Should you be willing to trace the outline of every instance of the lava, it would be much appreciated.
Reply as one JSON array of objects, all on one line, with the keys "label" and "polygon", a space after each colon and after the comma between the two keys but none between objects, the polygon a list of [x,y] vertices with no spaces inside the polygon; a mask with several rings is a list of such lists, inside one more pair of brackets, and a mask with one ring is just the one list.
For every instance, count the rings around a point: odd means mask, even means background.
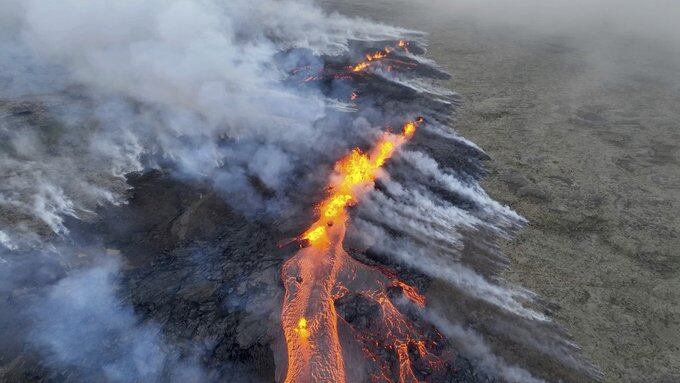
[{"label": "lava", "polygon": [[[408,53],[408,41],[403,40],[399,40],[396,48],[391,47],[386,47],[382,50],[371,53],[365,55],[365,59],[351,67],[351,72],[361,72],[367,69],[371,66],[371,63],[384,59],[397,48],[402,50]],[[391,66],[387,67],[391,70]]]},{"label": "lava", "polygon": [[[336,163],[329,187],[330,194],[317,205],[318,218],[299,238],[307,244],[284,264],[281,273],[285,289],[281,318],[287,350],[288,364],[285,383],[331,382],[336,383],[347,383],[349,374],[364,369],[372,382],[418,382],[409,350],[434,369],[438,363],[427,351],[428,345],[416,328],[395,306],[388,292],[399,289],[403,298],[411,302],[417,307],[424,307],[425,299],[415,288],[397,279],[389,273],[369,266],[352,258],[343,248],[349,206],[357,203],[363,195],[372,189],[382,167],[395,151],[413,136],[422,119],[405,123],[400,134],[384,133],[369,152],[355,149]],[[349,295],[361,297],[379,306],[379,318],[371,322],[371,328],[354,329],[337,314],[335,301]],[[351,372],[346,364],[344,346],[355,341],[365,354],[365,366],[352,366]],[[388,350],[393,353],[396,364],[376,355],[379,350]],[[355,339],[340,339],[340,327],[349,328]]]},{"label": "lava", "polygon": [[408,50],[409,42],[404,40],[399,40],[398,44],[396,45],[400,48],[408,52]]},{"label": "lava", "polygon": [[[397,44],[393,46],[387,46],[381,50],[365,54],[362,61],[343,68],[342,71],[336,72],[327,68],[319,71],[313,71],[311,66],[304,66],[292,69],[289,74],[296,76],[301,74],[306,75],[300,80],[300,83],[306,83],[314,81],[319,81],[330,78],[339,79],[351,79],[350,73],[358,74],[368,69],[375,63],[388,61],[387,70],[391,72],[395,64],[401,67],[406,67],[413,66],[413,64],[399,59],[391,54],[396,51],[402,51],[408,53],[409,42],[404,40],[399,40]],[[354,92],[350,99],[354,100],[359,95]]]},{"label": "lava", "polygon": [[366,54],[365,60],[358,63],[351,67],[352,72],[360,72],[366,69],[370,66],[371,62],[380,60],[386,57],[394,49],[386,46],[383,50],[375,52],[371,54]]},{"label": "lava", "polygon": [[336,176],[331,185],[333,194],[319,204],[319,209],[321,218],[310,227],[301,237],[315,246],[321,246],[327,244],[327,227],[331,227],[336,224],[344,223],[347,219],[345,208],[349,205],[356,202],[359,196],[372,186],[379,170],[397,147],[401,146],[406,140],[410,139],[415,131],[416,122],[409,122],[404,125],[403,133],[398,135],[385,132],[371,152],[367,154],[358,149],[354,149],[348,155],[337,162],[334,169]]}]

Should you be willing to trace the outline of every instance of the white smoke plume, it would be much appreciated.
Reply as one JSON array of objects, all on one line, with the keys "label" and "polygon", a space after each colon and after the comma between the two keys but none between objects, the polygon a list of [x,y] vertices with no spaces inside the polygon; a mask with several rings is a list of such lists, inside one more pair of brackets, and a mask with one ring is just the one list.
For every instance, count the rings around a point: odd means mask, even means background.
[{"label": "white smoke plume", "polygon": [[110,260],[103,264],[68,276],[51,287],[45,297],[35,302],[28,310],[34,321],[32,326],[30,340],[49,359],[58,365],[77,369],[82,381],[103,381],[120,383],[133,382],[210,382],[210,375],[198,362],[195,356],[183,357],[180,351],[166,342],[158,325],[152,322],[141,323],[131,308],[123,303],[117,293],[118,284],[116,280],[119,267],[117,262]]},{"label": "white smoke plume", "polygon": [[[349,51],[350,40],[384,40],[419,35],[411,31],[325,13],[306,1],[282,0],[150,0],[92,1],[5,0],[0,18],[0,176],[0,245],[9,250],[43,245],[51,236],[68,237],[68,220],[92,218],[100,204],[124,204],[127,190],[126,174],[153,168],[170,168],[175,176],[211,182],[237,210],[280,217],[297,208],[292,199],[321,171],[357,142],[353,137],[371,137],[377,131],[363,116],[339,128],[336,115],[352,110],[344,103],[326,98],[320,89],[288,85],[289,70],[299,65],[322,66],[321,57]],[[433,278],[447,281],[465,294],[518,317],[539,322],[548,321],[543,314],[527,306],[535,299],[531,293],[505,284],[460,262],[464,235],[481,232],[504,236],[523,222],[522,217],[490,198],[476,182],[441,166],[427,152],[411,151],[397,157],[395,167],[415,174],[412,183],[402,185],[397,177],[380,181],[385,190],[369,194],[354,224],[374,249],[394,256],[396,261]],[[167,343],[156,324],[141,322],[116,294],[119,264],[109,263],[63,277],[31,310],[36,320],[31,340],[59,364],[74,366],[111,381],[207,381],[210,374]],[[468,351],[487,369],[499,369],[503,377],[519,381],[539,381],[523,370],[504,364],[472,334],[449,324],[440,329],[446,335],[468,340]],[[417,93],[432,95],[444,105],[452,94],[420,81],[382,72],[384,77]],[[110,360],[97,360],[98,350],[114,339],[124,339]],[[478,150],[472,143],[433,124],[430,132]],[[464,208],[436,195],[434,187],[457,197]],[[409,238],[395,238],[388,230],[409,230]],[[503,260],[488,256],[495,268],[503,268]],[[81,339],[88,339],[86,347],[78,347]]]},{"label": "white smoke plume", "polygon": [[[434,278],[444,280],[458,287],[466,294],[488,302],[514,314],[534,320],[548,321],[544,315],[523,305],[533,300],[533,294],[522,289],[489,280],[461,262],[460,253],[464,246],[462,240],[465,235],[475,235],[481,228],[504,234],[506,229],[523,222],[522,218],[508,208],[494,201],[474,183],[468,185],[453,175],[442,172],[434,160],[422,153],[405,151],[401,156],[420,170],[419,174],[432,177],[447,188],[477,205],[468,211],[455,206],[435,195],[402,185],[396,181],[387,179],[383,183],[388,194],[376,191],[369,195],[360,207],[360,216],[367,218],[354,220],[358,235],[378,252],[392,255],[401,262]],[[383,227],[399,231],[405,237],[396,238],[385,231]]]},{"label": "white smoke plume", "polygon": [[520,367],[509,364],[502,358],[494,354],[492,350],[484,340],[482,336],[471,329],[463,327],[459,324],[450,322],[435,312],[430,310],[423,315],[440,330],[444,334],[455,342],[458,347],[481,366],[482,370],[496,376],[500,377],[509,382],[538,383],[544,383],[544,380],[534,377],[531,373]]},{"label": "white smoke plume", "polygon": [[454,175],[447,173],[441,169],[436,161],[424,153],[420,152],[405,151],[402,155],[405,159],[421,173],[434,179],[445,188],[473,202],[481,208],[488,216],[499,217],[504,219],[509,225],[513,225],[519,222],[523,222],[524,219],[508,207],[502,205],[488,196],[486,192],[477,184],[466,184],[459,179]]},{"label": "white smoke plume", "polygon": [[[345,52],[348,39],[390,39],[407,32],[400,29],[324,13],[308,2],[262,0],[221,2],[209,0],[137,1],[127,0],[118,2],[69,0],[57,3],[44,0],[3,1],[0,73],[0,114],[1,158],[0,219],[5,235],[17,242],[38,243],[37,239],[51,232],[65,235],[64,216],[83,218],[100,203],[119,203],[126,187],[122,175],[153,165],[159,160],[172,162],[187,176],[211,177],[230,193],[249,195],[246,208],[265,205],[246,180],[251,176],[259,178],[265,186],[280,191],[282,179],[289,176],[295,162],[304,162],[323,146],[325,154],[344,143],[317,122],[334,106],[317,92],[300,90],[281,83],[288,75],[275,65],[276,56],[288,49],[305,48],[317,54]],[[227,139],[238,144],[228,148]],[[285,58],[294,64],[295,56]],[[282,196],[276,203],[286,204]]]},{"label": "white smoke plume", "polygon": [[447,254],[438,254],[430,249],[425,249],[407,240],[391,238],[389,234],[378,227],[364,221],[357,221],[359,231],[378,239],[379,242],[374,243],[374,250],[394,255],[398,261],[431,277],[446,281],[461,289],[464,293],[481,300],[486,301],[508,312],[533,320],[546,321],[550,320],[544,315],[524,306],[524,302],[532,301],[531,294],[514,287],[491,282],[468,267],[454,260]]}]

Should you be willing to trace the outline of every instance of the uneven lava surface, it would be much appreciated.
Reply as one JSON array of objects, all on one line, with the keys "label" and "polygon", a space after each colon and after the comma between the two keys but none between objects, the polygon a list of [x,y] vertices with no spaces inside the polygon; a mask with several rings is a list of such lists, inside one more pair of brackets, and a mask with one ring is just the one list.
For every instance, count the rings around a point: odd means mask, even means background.
[{"label": "uneven lava surface", "polygon": [[[202,362],[212,369],[215,377],[267,382],[275,380],[274,352],[272,346],[281,335],[280,312],[284,292],[279,275],[281,268],[297,249],[291,246],[280,248],[277,243],[291,235],[253,222],[232,210],[221,198],[207,190],[180,183],[159,171],[135,177],[132,182],[135,186],[128,206],[110,211],[111,215],[102,219],[111,223],[99,226],[111,246],[115,245],[129,256],[124,285],[128,299],[142,316],[160,323],[167,337],[190,352],[193,346],[202,345],[204,352]],[[416,357],[417,349],[409,348],[407,352],[414,356],[414,374],[438,382],[463,382],[494,381],[477,374],[469,361],[448,346],[445,339],[430,325],[408,311],[414,309],[406,304],[404,309],[413,331],[421,334],[439,354],[448,359],[448,363],[438,366],[435,372],[425,359]],[[339,317],[363,334],[365,344],[372,344],[371,351],[387,370],[398,374],[399,358],[385,342],[380,305],[360,294],[342,296],[335,304]],[[401,286],[391,286],[384,298],[400,302],[403,292]],[[421,277],[417,283],[425,288],[427,281]]]},{"label": "uneven lava surface", "polygon": [[[294,377],[289,369],[286,381],[432,381],[443,382],[488,380],[487,376],[476,374],[468,360],[457,352],[435,328],[413,312],[427,304],[418,289],[427,287],[427,278],[415,272],[402,270],[406,282],[397,277],[394,266],[385,261],[365,263],[354,259],[345,251],[344,231],[349,208],[361,202],[359,194],[343,199],[339,206],[330,196],[331,206],[320,201],[322,215],[334,208],[335,226],[328,229],[329,242],[319,246],[294,224],[274,225],[240,215],[207,186],[203,188],[183,184],[160,172],[133,176],[130,206],[101,215],[101,235],[107,237],[106,242],[123,251],[129,258],[130,268],[125,277],[130,299],[136,310],[160,323],[169,338],[185,344],[200,344],[210,349],[203,358],[218,374],[265,381],[282,380],[282,374],[300,349],[288,350],[288,358],[281,364],[281,318],[285,329],[287,295],[281,285],[280,273],[291,273],[289,263],[295,253],[326,252],[330,246],[341,263],[338,276],[344,283],[329,286],[329,300],[313,310],[338,312],[326,319],[335,326],[336,349],[324,349],[323,339],[313,346],[323,357],[336,351],[336,371],[327,371],[328,375],[317,375],[322,368],[309,359],[299,361],[312,372]],[[429,112],[428,118],[447,118],[456,98],[431,99],[406,86],[399,86],[372,72],[404,70],[411,76],[424,75],[441,78],[446,75],[409,57],[408,41],[377,43],[386,47],[374,53],[375,48],[358,44],[353,48],[359,53],[337,62],[327,57],[327,66],[313,76],[302,73],[305,68],[293,70],[293,80],[304,75],[302,82],[317,81],[328,83],[329,93],[343,88],[331,82],[347,82],[348,101],[354,101],[356,113],[361,113],[363,99],[369,100],[372,114],[376,108],[401,108],[398,114],[409,116],[416,112]],[[291,317],[291,336],[308,344],[320,330],[311,318]],[[391,146],[371,156],[376,171],[386,163],[393,152],[406,142],[402,137],[388,133],[382,139]],[[420,116],[419,121],[404,124],[403,138],[414,139],[415,127],[428,123]],[[419,96],[426,107],[412,106]],[[478,169],[469,156],[464,161],[472,163],[471,174]],[[303,277],[290,275],[294,283],[300,284]],[[402,103],[411,105],[413,112],[404,112]],[[376,175],[370,174],[365,181],[373,185]],[[328,227],[324,221],[308,229]],[[322,259],[320,254],[309,254],[312,259]],[[316,284],[328,282],[319,275]],[[341,190],[350,193],[355,184]],[[286,243],[286,239],[296,237],[300,240]],[[412,51],[423,52],[413,44]],[[165,254],[149,258],[148,254]],[[283,275],[284,288],[289,285]]]},{"label": "uneven lava surface", "polygon": [[[362,118],[368,125],[382,127],[383,136],[356,137],[355,161],[366,161],[371,171],[360,170],[359,181],[345,188],[342,180],[342,157],[328,173],[328,182],[290,197],[302,210],[282,219],[244,215],[208,183],[184,182],[168,168],[127,175],[131,188],[126,206],[101,208],[93,221],[68,221],[73,237],[84,243],[95,242],[123,255],[121,295],[143,319],[158,323],[166,339],[185,355],[198,355],[214,381],[255,382],[491,382],[500,380],[478,365],[479,361],[427,320],[427,292],[436,279],[403,260],[396,259],[365,239],[361,227],[377,228],[396,238],[410,238],[425,251],[460,261],[483,278],[492,279],[506,264],[494,243],[519,227],[522,220],[504,217],[503,230],[485,222],[496,219],[490,207],[476,199],[472,189],[454,188],[423,161],[416,165],[399,155],[402,148],[419,150],[461,180],[472,183],[483,177],[484,152],[449,130],[457,100],[456,94],[435,87],[435,81],[449,76],[421,57],[425,49],[416,41],[353,41],[349,51],[337,56],[319,58],[302,49],[282,53],[282,69],[290,74],[288,81],[304,90],[309,83],[342,106],[335,117],[339,127]],[[527,331],[552,329],[553,325],[524,318],[534,313],[520,305],[506,310],[502,298],[486,301],[483,296],[468,296],[463,290],[473,284],[466,282],[461,286],[451,285],[451,303],[461,306],[460,323],[484,323],[475,328],[504,344],[516,357],[511,361],[521,363],[523,357],[536,359],[531,371],[568,380],[581,375],[549,358],[542,358],[527,341],[502,336],[509,323]],[[438,221],[441,209],[409,211],[408,201],[400,205],[404,192],[395,182],[418,191],[412,195],[433,196],[457,211],[470,212],[480,223],[467,228],[475,238],[461,238],[465,250],[451,249],[453,243],[430,233],[455,233],[445,217]],[[30,352],[19,355],[7,374],[28,381],[66,381],[80,372],[51,369],[49,365],[32,364]],[[378,197],[394,205],[412,227],[400,226],[385,213],[374,211]],[[550,314],[540,303],[538,317]],[[408,123],[418,126],[416,132],[409,132]],[[391,148],[383,150],[382,143],[391,142]],[[371,200],[375,203],[362,207],[363,200]],[[253,178],[254,188],[263,187]]]},{"label": "uneven lava surface", "polygon": [[[354,259],[345,250],[344,228],[351,206],[361,203],[361,195],[354,195],[333,206],[322,205],[323,191],[315,197],[323,210],[334,209],[335,227],[326,226],[325,220],[310,229],[328,227],[329,242],[317,247],[297,224],[275,225],[240,215],[207,186],[203,188],[183,184],[160,172],[133,176],[130,205],[101,215],[101,234],[107,243],[127,254],[130,266],[125,277],[130,299],[137,311],[161,324],[168,337],[181,344],[206,346],[204,361],[219,376],[267,381],[282,380],[287,370],[286,381],[461,382],[485,381],[491,379],[475,372],[471,363],[453,348],[439,332],[414,312],[427,304],[418,290],[427,288],[428,279],[417,272],[402,269],[399,275],[388,259],[367,262]],[[404,124],[403,137],[427,142],[428,132],[419,126],[447,120],[456,100],[453,94],[436,98],[390,80],[390,73],[400,71],[408,77],[442,78],[448,76],[433,67],[418,62],[412,54],[424,52],[419,46],[404,40],[353,44],[353,55],[324,58],[325,66],[314,72],[304,67],[291,70],[291,81],[318,82],[333,96],[349,102],[355,110],[352,114],[364,114],[373,123],[385,126],[387,132],[403,129],[397,121],[385,121],[385,115],[418,117],[420,121]],[[302,284],[302,277],[293,275],[290,264],[296,253],[307,254],[312,259],[321,259],[332,252],[339,260],[338,279],[344,282],[327,286],[329,295],[320,307],[300,308],[311,316],[286,316],[290,287],[285,274],[297,285]],[[321,338],[313,346],[320,360],[299,358],[303,373],[295,377],[290,364],[301,349],[291,349],[293,342],[289,339],[288,357],[282,360],[281,330],[286,331],[286,319],[291,321],[289,338],[301,339],[304,348],[321,330],[312,313],[316,310],[335,312],[327,320],[334,329],[335,346],[326,345]],[[385,132],[390,147],[370,157],[376,171],[387,163],[391,154],[406,142],[402,137]],[[476,161],[482,154],[471,155],[471,148],[462,151],[446,150],[454,157],[460,156],[461,170],[474,174],[480,170]],[[335,352],[336,365],[321,373],[326,357]],[[326,281],[322,272],[310,287],[313,291]],[[370,191],[376,176],[370,173],[365,181],[370,183],[362,193]],[[310,203],[309,216],[320,214]],[[326,254],[308,254],[320,250]],[[285,241],[299,236],[299,241]],[[350,193],[355,184],[344,190]],[[382,109],[384,116],[374,112]]]}]

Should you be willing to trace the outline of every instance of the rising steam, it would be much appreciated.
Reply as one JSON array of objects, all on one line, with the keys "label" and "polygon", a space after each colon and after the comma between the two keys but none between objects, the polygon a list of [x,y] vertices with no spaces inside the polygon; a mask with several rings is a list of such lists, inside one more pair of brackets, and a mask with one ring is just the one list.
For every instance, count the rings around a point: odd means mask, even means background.
[{"label": "rising steam", "polygon": [[[294,165],[314,157],[314,147],[332,145],[322,128],[313,126],[326,112],[324,97],[315,91],[304,92],[281,84],[286,75],[274,63],[283,48],[304,47],[318,54],[343,51],[349,38],[385,38],[398,34],[397,29],[325,15],[315,7],[298,2],[238,1],[221,4],[212,1],[82,2],[27,1],[13,4],[9,38],[3,41],[2,69],[3,101],[14,114],[2,116],[0,130],[3,140],[3,192],[0,201],[8,237],[37,232],[40,224],[57,233],[64,233],[63,216],[82,216],[99,203],[116,201],[124,187],[119,180],[122,175],[162,161],[170,161],[188,176],[214,177],[231,193],[253,192],[245,180],[250,174],[262,179],[266,185],[279,191]],[[260,209],[266,204],[255,194],[249,201],[249,208]],[[303,150],[313,150],[300,159]],[[24,103],[38,101],[40,107]],[[57,113],[58,121],[47,120]]]},{"label": "rising steam", "polygon": [[[185,182],[207,184],[226,202],[249,220],[301,234],[295,244],[309,244],[286,262],[282,270],[284,295],[278,331],[288,347],[285,360],[275,353],[279,380],[304,381],[322,370],[320,381],[374,378],[378,381],[436,380],[454,373],[463,358],[469,358],[481,374],[511,381],[541,381],[529,367],[515,367],[501,351],[485,344],[483,336],[503,337],[514,346],[568,366],[570,373],[588,369],[575,350],[531,291],[508,285],[497,276],[507,263],[496,247],[497,238],[507,238],[525,222],[517,213],[490,198],[479,185],[485,153],[450,129],[450,115],[458,100],[453,92],[435,87],[434,81],[449,76],[424,57],[423,34],[325,12],[305,1],[245,0],[51,1],[6,1],[0,24],[0,252],[2,276],[29,269],[57,270],[32,290],[37,297],[15,309],[34,319],[23,341],[39,349],[46,365],[79,369],[83,373],[73,380],[139,381],[210,381],[220,374],[200,365],[200,352],[188,353],[164,337],[161,326],[138,317],[116,289],[125,269],[119,262],[99,261],[76,266],[80,238],[70,236],[70,223],[95,221],[102,206],[125,205],[131,173],[160,169]],[[460,313],[454,323],[425,308],[427,298],[417,291],[432,282],[444,283]],[[376,308],[380,320],[352,323],[349,307]],[[30,278],[14,278],[3,281],[3,294],[24,288]],[[358,355],[365,359],[354,372],[344,364]],[[340,333],[353,335],[357,342],[341,341]],[[279,281],[266,281],[280,290]]]}]

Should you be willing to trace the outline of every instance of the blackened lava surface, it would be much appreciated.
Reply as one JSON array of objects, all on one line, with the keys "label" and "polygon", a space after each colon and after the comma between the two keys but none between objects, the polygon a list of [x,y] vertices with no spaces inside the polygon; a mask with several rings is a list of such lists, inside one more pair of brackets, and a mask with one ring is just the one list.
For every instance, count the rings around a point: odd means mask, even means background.
[{"label": "blackened lava surface", "polygon": [[[103,210],[94,227],[107,247],[120,249],[126,256],[122,294],[133,306],[137,314],[146,319],[160,323],[167,339],[190,353],[199,346],[203,353],[202,361],[217,381],[274,382],[274,365],[271,345],[280,330],[279,314],[282,291],[279,275],[281,264],[297,249],[293,246],[278,247],[277,243],[294,235],[244,217],[230,208],[220,196],[206,187],[183,183],[165,173],[154,171],[146,174],[131,175],[130,182],[134,187],[131,191],[128,206]],[[496,381],[478,373],[463,355],[452,355],[454,361],[436,382],[491,382]],[[349,322],[358,326],[369,323],[375,314],[362,298],[347,297],[338,303],[339,312]],[[69,381],[68,374],[38,367],[36,371],[26,371],[23,377],[28,381]],[[419,286],[428,283],[420,276]],[[77,235],[79,223],[72,226]],[[92,235],[92,224],[87,229]]]},{"label": "blackened lava surface", "polygon": [[[108,248],[120,250],[124,257],[122,296],[141,318],[159,323],[167,340],[188,354],[201,350],[201,361],[218,381],[270,382],[274,380],[273,349],[281,335],[279,318],[283,289],[279,274],[282,263],[296,251],[296,244],[278,245],[295,236],[306,223],[277,222],[270,219],[243,215],[215,190],[206,185],[183,182],[170,172],[151,171],[129,176],[130,191],[127,205],[102,209],[94,222],[69,222],[73,237],[83,242],[95,237]],[[328,97],[348,99],[352,89],[360,95],[353,112],[338,113],[339,127],[361,116],[374,126],[397,126],[405,120],[423,116],[427,125],[446,127],[458,102],[455,94],[435,94],[404,85],[384,74],[368,71],[340,79],[330,77],[321,79]],[[429,155],[462,179],[477,180],[485,175],[481,163],[487,155],[463,141],[448,139],[422,128],[411,142],[412,147]],[[485,276],[494,277],[505,264],[495,245],[498,234],[480,229],[462,254],[468,266]],[[465,210],[476,209],[473,201],[447,191],[431,178],[396,160],[386,166],[392,178],[404,185],[422,188]],[[470,323],[487,319],[475,329],[494,334],[493,324],[515,323],[516,319],[489,306],[452,292],[450,303],[461,308],[459,322]],[[31,359],[31,350],[19,350],[18,362],[11,365],[5,376],[16,377],[18,381],[77,381],[78,373],[51,368]],[[429,377],[435,382],[495,382],[494,378],[479,373],[465,355],[442,339],[442,352],[449,355],[449,364],[441,375]],[[393,270],[400,278],[424,291],[432,282],[429,278],[370,249],[354,249],[350,240],[345,245],[350,254],[363,262]],[[369,328],[376,311],[366,301],[354,296],[348,296],[337,302],[339,315],[359,328]],[[323,72],[332,74],[361,59],[365,53],[382,48],[387,42],[362,43],[356,42],[347,56],[324,59]],[[552,367],[552,362],[527,352],[526,348],[496,334],[512,353],[537,360],[536,370],[548,371],[570,382],[570,373]],[[447,76],[434,67],[420,63],[410,76],[438,80]],[[313,206],[308,197],[312,191],[302,190],[299,197],[301,206]],[[407,235],[398,227],[375,223],[396,236]],[[421,53],[422,49],[414,43],[411,53]],[[415,63],[415,59],[404,56],[403,61]],[[383,355],[389,363],[394,355]],[[429,371],[417,371],[425,377]]]},{"label": "blackened lava surface", "polygon": [[[161,324],[168,338],[187,347],[199,345],[205,349],[204,363],[221,380],[228,378],[238,381],[273,381],[273,360],[269,346],[273,331],[277,330],[276,314],[281,294],[278,275],[281,263],[291,253],[286,249],[278,249],[275,241],[286,236],[274,228],[256,223],[236,213],[217,195],[207,189],[179,182],[158,171],[133,178],[134,189],[130,205],[122,210],[111,210],[112,215],[106,222],[116,222],[116,227],[104,223],[103,233],[116,233],[109,240],[131,255],[131,264],[138,264],[126,272],[125,283],[129,298],[138,313]],[[156,254],[151,259],[147,254]]]}]

